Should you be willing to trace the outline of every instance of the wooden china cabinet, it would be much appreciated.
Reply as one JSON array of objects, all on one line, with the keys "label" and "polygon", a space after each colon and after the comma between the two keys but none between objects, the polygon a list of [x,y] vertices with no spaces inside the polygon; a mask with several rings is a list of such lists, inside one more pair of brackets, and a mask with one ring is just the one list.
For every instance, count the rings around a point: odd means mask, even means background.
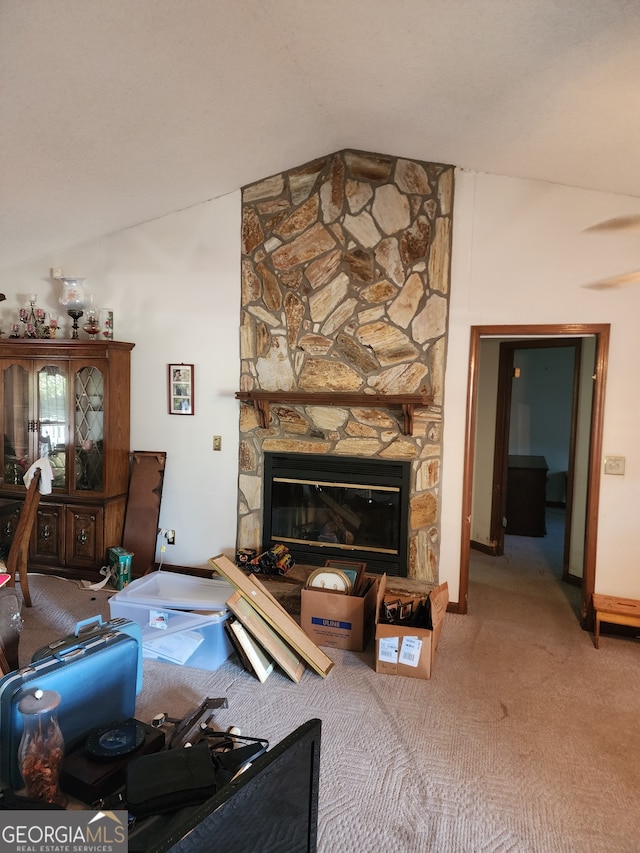
[{"label": "wooden china cabinet", "polygon": [[121,544],[129,479],[130,425],[130,354],[134,344],[119,341],[8,339],[0,340],[0,416],[4,438],[0,459],[0,545],[10,540],[25,492],[22,475],[40,457],[48,457],[53,471],[52,494],[41,497],[29,558],[29,570],[61,574],[70,578],[99,579],[99,568],[105,564],[107,548]]}]

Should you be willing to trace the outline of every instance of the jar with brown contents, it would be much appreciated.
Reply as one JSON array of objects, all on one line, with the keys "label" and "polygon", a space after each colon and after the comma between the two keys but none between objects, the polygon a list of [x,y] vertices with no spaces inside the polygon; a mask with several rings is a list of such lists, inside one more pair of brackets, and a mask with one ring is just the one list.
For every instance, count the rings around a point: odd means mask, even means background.
[{"label": "jar with brown contents", "polygon": [[66,800],[59,787],[59,775],[64,755],[64,740],[57,719],[57,709],[60,703],[60,695],[54,691],[45,691],[36,688],[23,696],[18,705],[24,725],[18,753],[20,770],[28,796],[45,802],[65,806]]}]

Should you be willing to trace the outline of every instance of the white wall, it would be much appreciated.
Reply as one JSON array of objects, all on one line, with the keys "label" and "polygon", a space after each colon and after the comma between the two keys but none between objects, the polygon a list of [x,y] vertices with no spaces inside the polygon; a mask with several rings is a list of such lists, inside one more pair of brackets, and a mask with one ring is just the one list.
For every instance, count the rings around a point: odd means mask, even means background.
[{"label": "white wall", "polygon": [[626,476],[602,476],[596,574],[596,591],[640,598],[640,574],[637,570],[635,552],[635,507],[640,505],[640,453],[636,439],[640,429],[640,404],[636,369],[640,361],[640,340],[636,319],[640,314],[640,287],[603,291],[585,289],[581,285],[606,275],[640,268],[640,240],[637,235],[585,234],[584,229],[606,218],[640,211],[640,200],[532,181],[518,180],[457,170],[455,194],[450,319],[445,390],[442,489],[442,536],[440,578],[449,582],[451,601],[458,599],[463,460],[470,331],[472,325],[564,323],[611,323],[611,336],[603,437],[604,454],[626,456]]},{"label": "white wall", "polygon": [[[166,547],[165,562],[177,565],[206,566],[208,558],[220,553],[235,554],[237,503],[238,404],[234,397],[239,378],[240,242],[240,192],[236,193],[38,260],[17,269],[0,271],[0,289],[8,298],[0,307],[5,332],[28,292],[37,292],[40,306],[56,308],[60,285],[49,280],[50,267],[62,267],[65,274],[86,276],[86,289],[94,293],[98,304],[113,309],[115,338],[136,343],[132,353],[132,400],[131,449],[168,452],[159,526],[176,529],[176,545]],[[167,403],[167,364],[175,361],[195,364],[195,416],[168,415]],[[212,452],[212,435],[222,435],[222,451]],[[70,337],[68,322],[64,337]]]},{"label": "white wall", "polygon": [[[14,316],[28,291],[39,292],[54,306],[57,293],[48,277],[51,266],[61,266],[67,274],[85,275],[100,304],[114,309],[116,337],[133,341],[132,450],[167,450],[168,458],[160,524],[177,530],[177,544],[166,551],[170,563],[202,566],[211,555],[235,549],[237,474],[238,405],[234,398],[239,372],[238,327],[240,300],[240,192],[14,269],[0,271],[0,288],[9,298],[0,307],[0,317]],[[640,286],[614,291],[591,291],[580,286],[604,275],[640,268],[639,236],[583,234],[585,228],[606,218],[640,211],[639,199],[457,170],[455,194],[450,318],[445,391],[445,428],[443,438],[441,579],[449,582],[451,601],[456,602],[459,588],[462,481],[470,331],[471,325],[555,323],[612,323],[604,428],[604,452],[627,457],[625,477],[602,476],[596,581],[596,591],[640,598],[640,580],[635,551],[636,506],[640,506],[640,402],[636,369],[640,361]],[[166,365],[174,360],[196,364],[196,414],[193,418],[167,415]],[[223,435],[222,453],[211,451],[212,434]]]}]

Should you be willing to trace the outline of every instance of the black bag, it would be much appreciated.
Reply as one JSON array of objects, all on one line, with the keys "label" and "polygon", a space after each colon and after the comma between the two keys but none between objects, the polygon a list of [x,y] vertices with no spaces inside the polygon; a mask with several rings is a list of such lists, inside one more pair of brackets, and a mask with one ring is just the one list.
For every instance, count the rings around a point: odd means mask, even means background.
[{"label": "black bag", "polygon": [[203,742],[191,747],[159,752],[132,760],[127,767],[127,804],[129,811],[137,817],[163,813],[203,802],[217,791],[216,770],[207,742]]},{"label": "black bag", "polygon": [[[140,757],[131,761],[127,768],[126,800],[129,811],[137,817],[161,814],[204,802],[230,781],[239,770],[265,752],[269,742],[264,739],[234,736],[234,739],[249,741],[247,745],[219,752],[204,739],[193,746],[174,749]],[[229,736],[221,733],[227,747],[234,746]]]}]

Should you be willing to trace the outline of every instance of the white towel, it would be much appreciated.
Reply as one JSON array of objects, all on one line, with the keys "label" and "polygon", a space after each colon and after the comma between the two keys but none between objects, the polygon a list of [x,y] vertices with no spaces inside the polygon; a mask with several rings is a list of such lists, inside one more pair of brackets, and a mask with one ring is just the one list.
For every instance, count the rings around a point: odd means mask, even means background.
[{"label": "white towel", "polygon": [[41,473],[39,488],[40,494],[47,495],[52,493],[53,471],[49,459],[45,457],[41,457],[31,465],[24,475],[23,482],[28,490],[36,469],[40,469]]}]

